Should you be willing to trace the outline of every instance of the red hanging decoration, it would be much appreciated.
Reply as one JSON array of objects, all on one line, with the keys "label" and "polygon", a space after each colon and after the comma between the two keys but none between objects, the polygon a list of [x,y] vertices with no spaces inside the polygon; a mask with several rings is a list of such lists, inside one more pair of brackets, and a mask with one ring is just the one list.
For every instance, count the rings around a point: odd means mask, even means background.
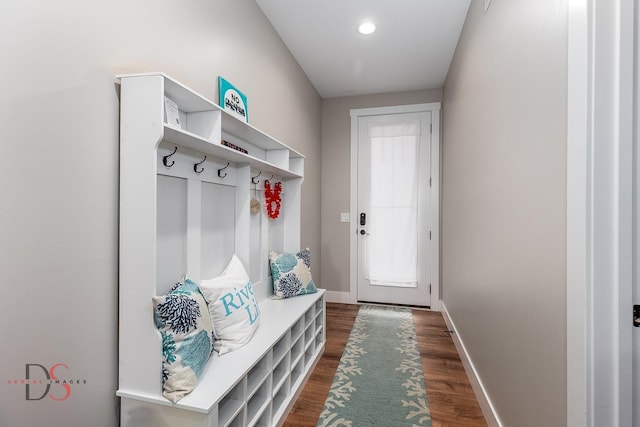
[{"label": "red hanging decoration", "polygon": [[281,206],[281,199],[280,195],[282,190],[282,186],[281,182],[277,182],[272,190],[271,185],[269,180],[265,180],[264,186],[265,190],[264,197],[265,195],[265,204],[268,216],[272,219],[275,219],[279,217]]}]

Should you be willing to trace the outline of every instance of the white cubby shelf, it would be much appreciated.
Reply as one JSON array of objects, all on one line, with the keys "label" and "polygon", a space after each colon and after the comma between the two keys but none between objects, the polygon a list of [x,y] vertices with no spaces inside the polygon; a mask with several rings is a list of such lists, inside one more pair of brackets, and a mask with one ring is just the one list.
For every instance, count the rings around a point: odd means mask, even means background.
[{"label": "white cubby shelf", "polygon": [[[121,426],[180,426],[187,427],[268,426],[280,425],[325,348],[325,291],[283,300],[274,300],[268,265],[268,251],[297,252],[300,248],[300,196],[304,172],[304,156],[249,124],[230,115],[217,105],[163,73],[117,75],[120,92],[120,165],[119,380],[117,395],[121,400]],[[152,296],[166,293],[184,274],[196,282],[219,275],[234,253],[238,256],[249,273],[260,308],[260,324],[248,345],[221,357],[213,353],[195,390],[174,404],[163,397],[161,387],[162,356],[160,335],[153,322]],[[263,200],[262,185],[264,178],[282,182],[282,212],[278,219],[270,220],[264,211],[256,215],[250,214],[250,199]],[[180,127],[166,124],[165,96],[177,105]],[[222,145],[223,141],[244,149],[247,153]],[[261,185],[251,182],[257,176]]]}]

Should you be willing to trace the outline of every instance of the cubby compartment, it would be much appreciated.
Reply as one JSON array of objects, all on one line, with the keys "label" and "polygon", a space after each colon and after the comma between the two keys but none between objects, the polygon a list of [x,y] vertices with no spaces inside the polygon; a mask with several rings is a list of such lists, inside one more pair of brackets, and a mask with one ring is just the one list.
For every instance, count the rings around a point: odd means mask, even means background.
[{"label": "cubby compartment", "polygon": [[291,362],[292,366],[296,364],[303,355],[304,353],[304,339],[301,335],[294,343],[291,348]]},{"label": "cubby compartment", "polygon": [[218,424],[221,426],[226,426],[230,421],[235,419],[242,409],[244,402],[244,397],[246,394],[244,377],[220,402],[218,406]]},{"label": "cubby compartment", "polygon": [[296,173],[302,175],[304,170],[304,158],[302,157],[290,157],[289,162],[289,169],[294,173]]},{"label": "cubby compartment", "polygon": [[269,411],[265,411],[265,413],[257,420],[255,424],[251,424],[247,427],[269,427],[272,425],[271,422],[271,415]]},{"label": "cubby compartment", "polygon": [[277,392],[273,398],[272,410],[273,416],[273,423],[275,426],[277,420],[281,418],[286,408],[286,401],[288,400],[288,396],[286,390],[282,389]]},{"label": "cubby compartment", "polygon": [[315,313],[313,309],[313,307],[311,307],[305,314],[305,326],[307,327],[313,323],[315,317]]},{"label": "cubby compartment", "polygon": [[294,341],[298,339],[302,334],[304,330],[305,326],[305,322],[304,318],[300,318],[294,325],[291,330],[291,339]]},{"label": "cubby compartment", "polygon": [[220,427],[243,427],[247,424],[246,423],[244,419],[244,415],[241,411],[241,413],[237,414],[235,418],[229,422],[223,425],[220,425]]},{"label": "cubby compartment", "polygon": [[302,379],[304,372],[304,367],[305,363],[302,357],[297,360],[297,363],[292,366],[291,377],[291,384],[292,388],[298,386]]},{"label": "cubby compartment", "polygon": [[273,388],[274,394],[281,389],[286,382],[289,374],[289,370],[288,357],[285,357],[274,367],[272,379]]},{"label": "cubby compartment", "polygon": [[315,346],[315,338],[312,337],[306,347],[305,352],[304,358],[305,360],[305,368],[309,366],[313,361],[314,360]]},{"label": "cubby compartment", "polygon": [[325,313],[321,312],[316,316],[315,325],[316,333],[323,330],[324,328],[324,318],[325,320],[324,314]]},{"label": "cubby compartment", "polygon": [[199,96],[195,96],[180,84],[170,79],[164,80],[164,97],[163,101],[164,111],[164,119],[165,127],[169,128],[168,132],[175,130],[179,130],[183,132],[197,136],[209,141],[214,141],[219,138],[220,133],[221,115],[220,109],[213,103]]},{"label": "cubby compartment", "polygon": [[305,331],[305,347],[306,349],[313,340],[315,336],[315,322],[311,322],[307,327]]},{"label": "cubby compartment", "polygon": [[254,425],[268,408],[271,397],[271,393],[269,381],[264,381],[262,384],[253,395],[248,398],[246,416],[248,425]]},{"label": "cubby compartment", "polygon": [[288,331],[284,336],[280,338],[273,348],[273,361],[274,365],[279,364],[283,357],[285,357],[290,346],[290,336],[292,335]]},{"label": "cubby compartment", "polygon": [[269,353],[262,358],[249,372],[247,375],[247,392],[250,396],[262,382],[266,379],[270,372],[271,362],[271,354]]}]

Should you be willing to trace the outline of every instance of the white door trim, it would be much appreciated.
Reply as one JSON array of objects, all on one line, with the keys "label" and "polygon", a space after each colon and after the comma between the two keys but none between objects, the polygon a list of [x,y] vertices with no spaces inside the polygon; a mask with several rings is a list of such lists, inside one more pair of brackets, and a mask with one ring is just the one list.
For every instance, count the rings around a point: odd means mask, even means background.
[{"label": "white door trim", "polygon": [[568,35],[568,106],[567,129],[567,301],[566,305],[567,327],[566,337],[567,355],[567,427],[587,427],[587,366],[586,341],[588,316],[587,315],[587,286],[589,273],[587,269],[587,225],[589,221],[588,209],[589,177],[590,171],[588,149],[592,145],[590,124],[591,120],[587,111],[588,105],[589,79],[588,72],[589,49],[588,45],[589,27],[587,6],[588,0],[569,0]]},{"label": "white door trim", "polygon": [[431,165],[432,185],[431,189],[432,199],[436,203],[431,203],[432,235],[432,250],[431,271],[432,275],[431,310],[440,311],[440,194],[440,116],[441,102],[384,107],[350,109],[351,123],[350,182],[350,216],[352,220],[349,227],[350,233],[350,285],[349,302],[357,304],[357,239],[358,225],[356,220],[357,216],[357,149],[358,135],[357,130],[358,118],[366,116],[395,114],[419,112],[431,112],[432,130],[431,136],[432,146]]},{"label": "white door trim", "polygon": [[635,15],[634,0],[569,0],[568,44],[567,240],[567,427],[609,425],[632,426],[631,359],[631,260],[632,145],[634,130],[633,112]]}]

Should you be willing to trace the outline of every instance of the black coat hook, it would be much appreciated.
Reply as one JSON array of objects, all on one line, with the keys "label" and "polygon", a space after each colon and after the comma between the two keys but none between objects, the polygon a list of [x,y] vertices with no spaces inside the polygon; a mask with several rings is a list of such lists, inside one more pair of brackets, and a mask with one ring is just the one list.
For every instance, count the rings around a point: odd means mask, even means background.
[{"label": "black coat hook", "polygon": [[261,181],[256,179],[257,178],[261,175],[261,170],[257,175],[251,178],[251,181],[253,184],[257,184]]},{"label": "black coat hook", "polygon": [[222,170],[223,171],[229,167],[230,163],[231,162],[227,162],[226,166],[222,168],[218,169],[217,174],[218,172],[218,177],[223,178],[225,178],[227,175],[227,173],[222,174]]},{"label": "black coat hook", "polygon": [[198,174],[202,173],[204,170],[204,168],[200,168],[200,170],[198,170],[198,166],[205,162],[207,157],[205,155],[203,160],[200,162],[194,164],[194,172]]},{"label": "black coat hook", "polygon": [[176,162],[172,160],[170,164],[168,164],[168,159],[172,156],[177,152],[177,147],[178,146],[174,147],[174,151],[172,153],[165,156],[163,156],[163,162],[164,166],[169,168],[173,166],[175,163]]}]

